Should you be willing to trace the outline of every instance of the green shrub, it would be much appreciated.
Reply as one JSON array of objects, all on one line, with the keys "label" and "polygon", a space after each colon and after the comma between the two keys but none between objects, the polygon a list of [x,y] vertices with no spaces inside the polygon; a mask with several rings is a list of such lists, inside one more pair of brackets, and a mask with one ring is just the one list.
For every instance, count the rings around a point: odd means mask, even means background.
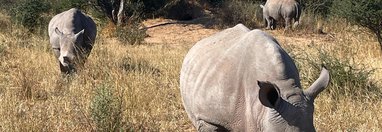
[{"label": "green shrub", "polygon": [[332,5],[333,1],[334,0],[301,0],[300,3],[303,8],[304,12],[308,12],[307,13],[315,16],[319,16],[324,18],[328,17],[330,13],[330,9]]},{"label": "green shrub", "polygon": [[225,1],[222,6],[219,10],[216,15],[217,18],[219,23],[222,24],[221,27],[229,26],[230,27],[235,25],[239,23],[241,23],[250,28],[254,28],[259,27],[259,22],[262,22],[262,11],[258,3],[255,3],[251,1]]},{"label": "green shrub", "polygon": [[359,25],[367,28],[376,35],[378,41],[380,45],[381,51],[382,49],[382,0],[335,0],[333,4],[334,4],[332,9],[331,11],[333,15],[333,16],[340,17],[347,19],[348,21],[356,25]]},{"label": "green shrub", "polygon": [[16,6],[12,11],[12,13],[16,22],[16,23],[20,24],[28,29],[33,32],[40,28],[45,28],[48,22],[47,21],[47,20],[42,17],[43,13],[48,11],[50,8],[50,7],[49,3],[45,2],[42,0],[27,0],[22,2],[21,3],[21,4],[16,5]]},{"label": "green shrub", "polygon": [[105,84],[96,88],[95,95],[93,98],[91,105],[91,111],[92,117],[96,125],[96,131],[100,131],[104,132],[109,131],[119,131],[123,129],[122,114],[123,110],[122,109],[122,97],[118,97],[113,91],[112,87],[106,84]]},{"label": "green shrub", "polygon": [[127,25],[121,26],[117,26],[116,32],[116,37],[125,44],[135,45],[138,44],[142,44],[143,41],[147,34],[146,33],[146,29],[142,29],[143,25],[141,22],[139,17],[134,18],[133,16],[129,21],[131,23],[127,23]]},{"label": "green shrub", "polygon": [[163,13],[159,14],[160,15],[170,19],[183,20],[190,20],[204,16],[204,14],[205,14],[203,9],[200,5],[196,3],[192,3],[188,2],[185,0],[180,0],[180,1],[174,4],[170,5],[166,8],[164,9]]},{"label": "green shrub", "polygon": [[54,1],[50,1],[51,4],[53,9],[56,14],[72,8],[76,8],[80,9],[85,10],[87,9],[89,4],[88,3],[89,0],[56,0]]},{"label": "green shrub", "polygon": [[318,77],[319,73],[323,65],[330,71],[331,80],[330,84],[325,93],[326,93],[332,98],[336,100],[343,98],[350,98],[358,100],[373,100],[378,99],[382,97],[382,93],[381,89],[377,86],[375,81],[370,80],[371,75],[375,72],[375,69],[371,69],[366,66],[359,64],[355,63],[351,57],[339,59],[329,54],[329,52],[317,49],[318,53],[318,57],[312,57],[312,53],[292,54],[292,57],[297,61],[297,65],[299,69],[302,80],[308,80],[310,86]]}]

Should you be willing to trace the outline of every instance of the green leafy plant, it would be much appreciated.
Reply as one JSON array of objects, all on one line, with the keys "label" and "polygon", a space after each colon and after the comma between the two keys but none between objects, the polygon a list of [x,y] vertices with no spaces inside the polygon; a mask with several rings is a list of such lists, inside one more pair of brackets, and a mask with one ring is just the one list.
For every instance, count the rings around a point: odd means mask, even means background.
[{"label": "green leafy plant", "polygon": [[91,111],[92,117],[96,125],[96,130],[99,131],[117,131],[122,129],[122,111],[123,113],[122,106],[122,100],[115,95],[111,86],[104,84],[106,85],[102,85],[95,89],[95,95],[93,98],[91,106]]},{"label": "green leafy plant", "polygon": [[381,51],[382,49],[382,1],[380,0],[335,0],[333,5],[332,12],[335,16],[338,16],[346,19],[350,22],[356,25],[359,25],[367,28],[376,35],[378,41],[380,45]]},{"label": "green leafy plant", "polygon": [[331,80],[328,88],[327,89],[327,94],[332,98],[337,100],[343,98],[350,98],[358,100],[372,100],[379,99],[382,95],[382,90],[377,86],[375,81],[369,79],[374,73],[376,69],[371,69],[366,66],[356,63],[354,61],[351,57],[345,58],[337,58],[331,55],[329,52],[317,49],[318,54],[317,58],[311,55],[313,54],[305,52],[297,54],[292,54],[292,57],[297,61],[296,63],[300,71],[302,80],[308,80],[311,85],[317,78],[317,76],[311,76],[314,75],[318,75],[319,71],[324,65],[330,72]]},{"label": "green leafy plant", "polygon": [[261,22],[262,15],[262,11],[258,3],[250,1],[244,1],[246,0],[242,1],[225,1],[222,6],[222,7],[218,9],[217,14],[216,16],[218,20],[222,27],[229,26],[233,26],[239,23],[241,23],[248,27],[253,28],[258,27],[260,21]]},{"label": "green leafy plant", "polygon": [[50,4],[41,0],[27,0],[16,6],[12,11],[13,16],[15,21],[28,29],[33,32],[34,31],[40,27],[47,25],[47,21],[44,21],[42,14],[50,9]]}]

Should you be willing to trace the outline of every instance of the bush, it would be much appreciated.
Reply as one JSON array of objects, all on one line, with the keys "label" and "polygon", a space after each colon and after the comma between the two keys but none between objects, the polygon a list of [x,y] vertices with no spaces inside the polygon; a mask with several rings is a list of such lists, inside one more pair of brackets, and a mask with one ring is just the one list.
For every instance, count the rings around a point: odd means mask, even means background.
[{"label": "bush", "polygon": [[334,0],[301,0],[300,3],[304,10],[306,12],[315,16],[319,16],[325,18],[327,18],[328,17],[330,13],[330,9],[332,5],[333,1]]},{"label": "bush", "polygon": [[132,17],[129,21],[131,23],[127,23],[127,25],[123,26],[117,26],[116,33],[115,31],[116,35],[115,36],[121,41],[125,43],[123,44],[128,44],[132,45],[141,44],[146,36],[146,29],[142,29],[143,25],[140,20],[140,18],[136,17],[137,18]]},{"label": "bush", "polygon": [[380,45],[381,51],[382,49],[382,1],[380,0],[335,0],[334,3],[332,10],[333,16],[343,17],[352,23],[358,25],[365,27],[369,29],[375,34]]},{"label": "bush", "polygon": [[[351,57],[347,58],[341,58],[341,59],[331,56],[328,52],[317,49],[318,53],[318,58],[311,57],[311,53],[304,53],[291,56],[298,62],[296,63],[300,70],[302,80],[308,80],[310,86],[317,78],[318,74],[313,74],[316,76],[312,76],[311,73],[318,73],[322,66],[326,66],[330,73],[331,81],[326,93],[333,99],[338,100],[342,98],[351,98],[357,100],[374,100],[378,99],[382,97],[382,93],[381,89],[377,86],[375,81],[370,80],[371,75],[375,72],[375,69],[370,69],[366,66],[355,63]],[[313,71],[309,71],[309,69],[313,69]]]},{"label": "bush", "polygon": [[187,2],[186,0],[180,0],[180,1],[166,8],[163,13],[159,14],[167,18],[179,20],[190,20],[204,16],[204,11],[202,7],[197,3],[196,2],[194,3]]},{"label": "bush", "polygon": [[[329,55],[325,52],[321,51],[319,53],[319,60],[326,66],[330,69],[331,73],[331,86],[328,90],[331,97],[337,99],[341,96],[352,97],[350,98],[363,100],[364,99],[377,99],[374,97],[380,97],[382,92],[373,81],[369,80],[369,78],[375,71],[375,69],[369,69],[365,66],[361,65],[355,66],[353,61],[349,58],[343,59],[339,59]],[[314,64],[316,68],[318,64]]]},{"label": "bush", "polygon": [[16,22],[16,23],[20,24],[28,29],[29,29],[29,31],[35,32],[37,28],[38,29],[41,28],[45,28],[48,22],[46,21],[48,20],[44,20],[42,16],[44,12],[47,12],[50,8],[50,4],[41,0],[27,0],[16,6],[12,11],[12,13]]},{"label": "bush", "polygon": [[92,117],[96,125],[96,131],[103,131],[101,132],[110,131],[118,131],[122,130],[123,125],[122,118],[122,97],[119,97],[115,95],[112,91],[113,91],[109,85],[105,84],[104,84],[95,89],[96,91],[95,95],[93,98],[91,106],[91,111]]},{"label": "bush", "polygon": [[225,1],[222,6],[222,7],[217,10],[219,10],[216,15],[217,18],[219,23],[222,24],[221,27],[228,26],[230,27],[235,25],[239,23],[241,23],[250,28],[255,28],[260,26],[258,26],[259,24],[258,23],[262,22],[262,11],[258,3],[256,3],[249,1]]},{"label": "bush", "polygon": [[57,1],[52,1],[50,2],[54,11],[56,14],[59,13],[64,12],[62,11],[68,10],[72,8],[76,8],[80,9],[85,10],[88,8],[88,1],[90,0],[61,0]]}]

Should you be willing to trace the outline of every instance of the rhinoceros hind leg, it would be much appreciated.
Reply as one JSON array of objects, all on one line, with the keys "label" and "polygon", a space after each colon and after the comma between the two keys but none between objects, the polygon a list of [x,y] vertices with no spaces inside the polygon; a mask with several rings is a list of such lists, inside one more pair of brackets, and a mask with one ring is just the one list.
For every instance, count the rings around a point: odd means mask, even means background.
[{"label": "rhinoceros hind leg", "polygon": [[228,130],[222,126],[206,122],[202,120],[198,120],[200,121],[197,121],[197,125],[199,126],[196,126],[198,130],[198,132],[228,132]]}]

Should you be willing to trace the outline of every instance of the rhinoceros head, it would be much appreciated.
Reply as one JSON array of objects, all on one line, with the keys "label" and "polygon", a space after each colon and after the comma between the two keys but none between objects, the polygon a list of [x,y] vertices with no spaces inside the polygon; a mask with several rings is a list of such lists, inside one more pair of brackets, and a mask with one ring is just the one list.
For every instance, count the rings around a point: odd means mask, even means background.
[{"label": "rhinoceros head", "polygon": [[81,51],[79,46],[82,45],[83,39],[84,30],[82,30],[79,32],[75,34],[65,34],[57,28],[55,29],[55,33],[59,36],[60,52],[59,58],[58,58],[62,66],[66,67],[71,68],[75,65],[77,60],[79,56],[79,52]]},{"label": "rhinoceros head", "polygon": [[308,89],[304,90],[297,87],[285,88],[285,86],[291,86],[282,84],[276,85],[275,83],[269,82],[257,81],[260,88],[259,93],[259,99],[261,103],[265,106],[269,108],[269,110],[265,117],[263,121],[264,131],[306,131],[310,132],[315,130],[313,123],[314,101],[316,97],[328,84],[330,79],[328,71],[324,67],[321,72],[320,76]]}]

